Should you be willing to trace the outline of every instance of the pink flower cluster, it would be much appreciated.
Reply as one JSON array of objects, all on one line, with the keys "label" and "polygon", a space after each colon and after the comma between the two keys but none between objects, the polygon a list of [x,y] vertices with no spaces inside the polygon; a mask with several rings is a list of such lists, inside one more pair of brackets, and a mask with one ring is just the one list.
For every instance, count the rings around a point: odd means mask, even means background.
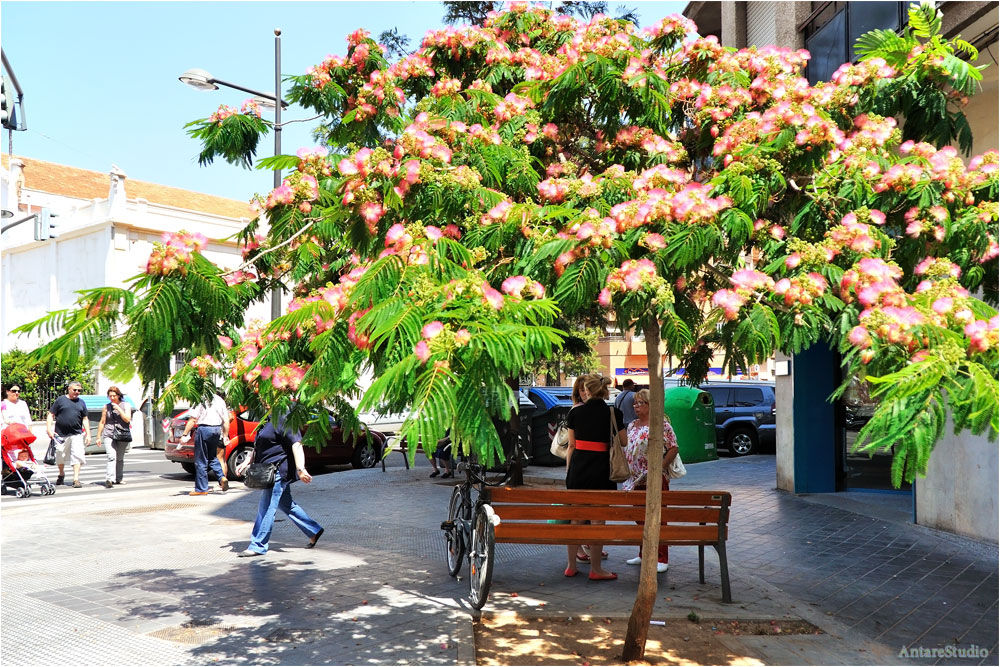
[{"label": "pink flower cluster", "polygon": [[655,39],[666,36],[671,36],[678,39],[682,39],[689,34],[696,34],[698,29],[694,22],[681,15],[674,14],[664,17],[651,26],[643,29],[644,35],[651,39]]},{"label": "pink flower cluster", "polygon": [[220,105],[216,112],[210,115],[209,120],[210,123],[218,123],[232,116],[239,114],[239,111],[232,107],[225,105]]},{"label": "pink flower cluster", "polygon": [[307,214],[312,211],[312,202],[319,198],[319,187],[316,177],[306,172],[295,171],[283,180],[282,184],[269,193],[263,204],[266,209],[270,210],[280,206],[288,206],[297,205],[300,211]]},{"label": "pink flower cluster", "polygon": [[503,294],[490,286],[489,283],[484,281],[479,288],[482,294],[482,303],[488,307],[498,311],[504,306],[504,299]]},{"label": "pink flower cluster", "polygon": [[348,319],[348,338],[359,350],[366,350],[371,348],[371,344],[370,337],[366,334],[359,334],[356,325],[356,321],[368,313],[371,309],[364,309],[366,310],[356,311],[351,314]]},{"label": "pink flower cluster", "polygon": [[195,369],[199,376],[203,378],[207,377],[209,374],[222,369],[222,364],[211,355],[203,355],[194,358],[188,364],[191,368]]},{"label": "pink flower cluster", "polygon": [[831,81],[835,86],[856,87],[862,87],[874,84],[879,80],[893,77],[896,73],[895,69],[888,65],[883,58],[873,58],[855,64],[845,63],[836,70],[831,77]]},{"label": "pink flower cluster", "polygon": [[609,274],[604,287],[598,297],[598,303],[604,307],[610,307],[612,296],[617,293],[635,292],[646,287],[655,286],[658,277],[655,264],[650,260],[644,259],[626,260],[620,267]]},{"label": "pink flower cluster", "polygon": [[545,289],[543,285],[522,275],[506,278],[501,286],[501,291],[518,301],[525,296],[530,296],[536,299],[541,299],[545,297]]},{"label": "pink flower cluster", "polygon": [[257,276],[253,273],[242,270],[236,270],[238,271],[231,272],[224,275],[224,279],[227,285],[232,286],[256,280]]},{"label": "pink flower cluster", "polygon": [[[842,217],[841,224],[828,230],[826,236],[832,244],[832,250],[837,253],[846,248],[860,254],[867,254],[880,247],[882,243],[871,235],[871,226],[859,221],[856,213],[852,212]],[[880,225],[885,223],[885,215],[880,211],[870,211],[868,219]]]},{"label": "pink flower cluster", "polygon": [[[274,389],[281,391],[289,391],[293,392],[298,390],[309,367],[300,365],[296,362],[291,363],[271,369],[262,369],[262,377],[270,377],[271,383]],[[266,375],[264,371],[270,371]]]},{"label": "pink flower cluster", "polygon": [[558,203],[563,201],[569,191],[569,185],[570,181],[568,179],[554,178],[548,178],[538,183],[537,187],[540,198],[544,201],[554,203]]},{"label": "pink flower cluster", "polygon": [[964,330],[965,335],[969,338],[969,347],[971,352],[984,352],[996,348],[1000,342],[1000,332],[998,332],[998,326],[1000,326],[1000,316],[994,316],[987,321],[981,320],[977,320],[967,325]]},{"label": "pink flower cluster", "polygon": [[504,98],[502,102],[495,107],[494,114],[497,120],[501,122],[505,122],[511,120],[512,118],[524,115],[526,110],[534,107],[534,103],[528,98],[519,96],[511,92]]},{"label": "pink flower cluster", "polygon": [[877,304],[888,306],[904,305],[905,295],[897,281],[903,276],[903,272],[897,265],[888,263],[881,258],[870,257],[862,259],[853,267],[843,274],[840,286],[840,297],[846,303],[851,303],[856,295],[859,302],[867,308]]},{"label": "pink flower cluster", "polygon": [[806,275],[788,278],[783,278],[774,283],[772,289],[773,293],[783,297],[784,305],[789,306],[797,305],[807,306],[813,303],[813,301],[827,291],[829,285],[823,276],[815,272],[811,272]]},{"label": "pink flower cluster", "polygon": [[637,126],[630,126],[619,131],[616,136],[614,142],[617,146],[625,148],[630,147],[638,147],[650,155],[662,156],[667,162],[679,162],[687,158],[687,152],[679,142],[672,142],[654,133],[651,129]]},{"label": "pink flower cluster", "polygon": [[192,259],[192,253],[201,251],[207,243],[206,237],[199,233],[190,233],[182,230],[176,233],[163,233],[162,242],[155,242],[144,271],[149,275],[157,275],[166,276],[176,272],[186,276],[188,266]]}]

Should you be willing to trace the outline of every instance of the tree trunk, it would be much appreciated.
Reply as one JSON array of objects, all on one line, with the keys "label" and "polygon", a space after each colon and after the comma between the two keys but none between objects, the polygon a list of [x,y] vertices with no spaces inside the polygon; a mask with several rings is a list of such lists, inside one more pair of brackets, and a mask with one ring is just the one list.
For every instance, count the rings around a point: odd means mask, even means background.
[{"label": "tree trunk", "polygon": [[[508,484],[512,486],[524,486],[523,475],[522,458],[519,453],[521,449],[519,445],[521,426],[519,406],[517,410],[512,410],[507,430],[510,443],[502,443],[505,453],[509,451],[515,460],[511,469]],[[508,384],[514,392],[519,404],[519,378],[511,375],[508,379]]]},{"label": "tree trunk", "polygon": [[624,642],[622,660],[628,662],[643,659],[650,621],[657,593],[658,584],[656,571],[661,513],[661,502],[664,443],[663,438],[664,408],[664,393],[659,345],[660,339],[659,322],[654,316],[650,316],[643,324],[646,345],[650,400],[649,436],[647,454],[648,464],[645,519],[643,534],[642,559],[637,595],[629,621]]}]

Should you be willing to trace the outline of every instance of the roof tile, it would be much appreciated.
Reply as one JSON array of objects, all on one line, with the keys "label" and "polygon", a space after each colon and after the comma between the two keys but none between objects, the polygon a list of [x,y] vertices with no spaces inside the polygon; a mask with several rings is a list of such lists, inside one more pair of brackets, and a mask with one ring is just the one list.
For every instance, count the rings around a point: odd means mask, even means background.
[{"label": "roof tile", "polygon": [[[110,185],[110,174],[72,167],[21,156],[16,156],[24,162],[25,187],[54,194],[88,200],[108,198]],[[129,199],[143,198],[152,203],[233,218],[252,218],[253,214],[246,202],[126,178],[125,184],[126,192]],[[9,156],[3,155],[3,167],[8,168]]]}]

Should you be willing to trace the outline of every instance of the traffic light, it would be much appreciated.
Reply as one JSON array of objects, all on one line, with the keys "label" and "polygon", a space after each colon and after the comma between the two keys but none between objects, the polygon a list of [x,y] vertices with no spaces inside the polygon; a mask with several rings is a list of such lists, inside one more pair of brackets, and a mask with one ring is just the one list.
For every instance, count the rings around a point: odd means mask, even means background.
[{"label": "traffic light", "polygon": [[10,91],[5,76],[0,75],[0,123],[4,129],[14,129],[15,123],[13,115],[13,104],[10,95]]},{"label": "traffic light", "polygon": [[42,208],[40,212],[35,216],[34,231],[34,237],[36,241],[43,241],[58,237],[58,229],[53,220],[58,215],[53,213],[47,208]]}]

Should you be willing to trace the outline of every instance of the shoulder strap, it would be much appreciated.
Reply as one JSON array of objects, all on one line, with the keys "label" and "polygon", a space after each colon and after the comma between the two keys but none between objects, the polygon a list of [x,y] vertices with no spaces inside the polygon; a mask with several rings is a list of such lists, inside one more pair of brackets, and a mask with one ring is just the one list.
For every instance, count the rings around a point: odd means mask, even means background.
[{"label": "shoulder strap", "polygon": [[611,442],[612,446],[617,437],[618,433],[617,422],[616,416],[614,412],[615,408],[609,405],[610,420]]}]

